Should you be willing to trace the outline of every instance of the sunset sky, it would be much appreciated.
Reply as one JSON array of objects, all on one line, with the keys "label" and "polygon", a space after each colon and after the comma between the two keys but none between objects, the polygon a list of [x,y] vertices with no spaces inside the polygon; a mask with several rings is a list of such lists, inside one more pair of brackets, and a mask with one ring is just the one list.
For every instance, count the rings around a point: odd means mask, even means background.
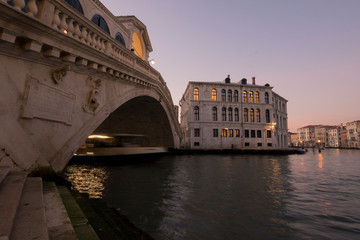
[{"label": "sunset sky", "polygon": [[274,91],[288,100],[289,131],[296,132],[297,128],[312,124],[326,124],[335,125],[360,119],[360,0],[181,0],[100,0],[115,16],[134,15],[146,25],[153,49],[149,56],[157,61],[154,67],[160,72],[171,92],[174,104],[178,103],[189,81],[222,81],[229,73],[233,82],[237,82],[243,78],[251,79],[255,75],[257,85],[271,84]]}]

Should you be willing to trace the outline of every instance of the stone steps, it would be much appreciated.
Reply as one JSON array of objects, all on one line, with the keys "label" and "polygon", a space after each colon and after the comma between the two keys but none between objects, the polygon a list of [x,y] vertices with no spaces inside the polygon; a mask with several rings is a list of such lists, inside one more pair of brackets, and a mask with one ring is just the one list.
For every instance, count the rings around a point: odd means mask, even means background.
[{"label": "stone steps", "polygon": [[11,166],[9,168],[2,166],[0,169],[0,240],[21,240],[25,239],[54,240],[65,240],[87,239],[85,240],[99,239],[80,208],[70,192],[65,187],[57,186],[52,182],[43,182],[41,178],[33,177],[27,177],[27,173],[22,171],[14,171]]}]

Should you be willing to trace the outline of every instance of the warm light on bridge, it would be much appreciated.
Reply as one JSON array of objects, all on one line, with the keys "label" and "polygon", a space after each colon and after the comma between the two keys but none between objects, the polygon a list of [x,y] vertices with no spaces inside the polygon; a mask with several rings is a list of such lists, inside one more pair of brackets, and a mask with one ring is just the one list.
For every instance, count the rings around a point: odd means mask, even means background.
[{"label": "warm light on bridge", "polygon": [[87,138],[94,139],[92,138],[106,139],[112,138],[114,137],[103,135],[91,135]]}]

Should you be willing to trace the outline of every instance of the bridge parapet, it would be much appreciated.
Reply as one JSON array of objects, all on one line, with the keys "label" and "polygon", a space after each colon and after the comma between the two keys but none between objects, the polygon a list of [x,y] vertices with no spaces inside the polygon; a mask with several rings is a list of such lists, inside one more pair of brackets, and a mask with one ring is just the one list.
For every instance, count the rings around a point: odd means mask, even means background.
[{"label": "bridge parapet", "polygon": [[[73,49],[65,48],[65,42],[63,46],[52,46],[51,42],[41,37],[32,34],[24,36],[24,32],[18,34],[12,30],[8,31],[4,28],[1,29],[0,39],[6,41],[15,42],[16,38],[19,37],[27,37],[25,47],[29,50],[41,51],[45,56],[52,57],[59,57],[63,60],[86,66],[112,75],[116,77],[142,84],[148,83],[146,85],[158,88],[162,92],[171,100],[171,95],[160,73],[152,67],[148,62],[143,60],[93,23],[93,22],[63,1],[57,0],[42,0],[44,1],[29,0],[27,3],[23,0],[12,0],[10,1],[2,0],[1,3],[36,21],[53,29],[64,36],[63,41],[70,41],[69,38],[89,47],[95,51],[113,59],[113,62],[106,61],[90,57],[83,54],[77,53]],[[120,63],[126,65],[133,70],[137,70],[144,75],[143,79],[118,70],[116,65]],[[97,0],[90,0],[89,2],[97,6],[101,6],[101,10],[123,28],[122,24]],[[90,49],[86,49],[86,55]]]}]

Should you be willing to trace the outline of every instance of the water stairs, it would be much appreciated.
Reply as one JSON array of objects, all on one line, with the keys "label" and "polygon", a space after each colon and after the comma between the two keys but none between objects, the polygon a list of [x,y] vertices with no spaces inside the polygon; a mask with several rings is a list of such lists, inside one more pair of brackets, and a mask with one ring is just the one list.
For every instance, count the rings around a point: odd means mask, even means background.
[{"label": "water stairs", "polygon": [[81,240],[114,239],[153,239],[153,238],[135,227],[125,217],[117,215],[103,203],[100,204],[83,197],[80,193],[71,192],[64,186],[57,185],[53,182],[47,182],[39,177],[29,177],[26,172],[22,171],[14,170],[12,166],[4,164],[0,162],[0,240],[25,240],[29,239],[48,240],[73,240],[77,239]]}]

